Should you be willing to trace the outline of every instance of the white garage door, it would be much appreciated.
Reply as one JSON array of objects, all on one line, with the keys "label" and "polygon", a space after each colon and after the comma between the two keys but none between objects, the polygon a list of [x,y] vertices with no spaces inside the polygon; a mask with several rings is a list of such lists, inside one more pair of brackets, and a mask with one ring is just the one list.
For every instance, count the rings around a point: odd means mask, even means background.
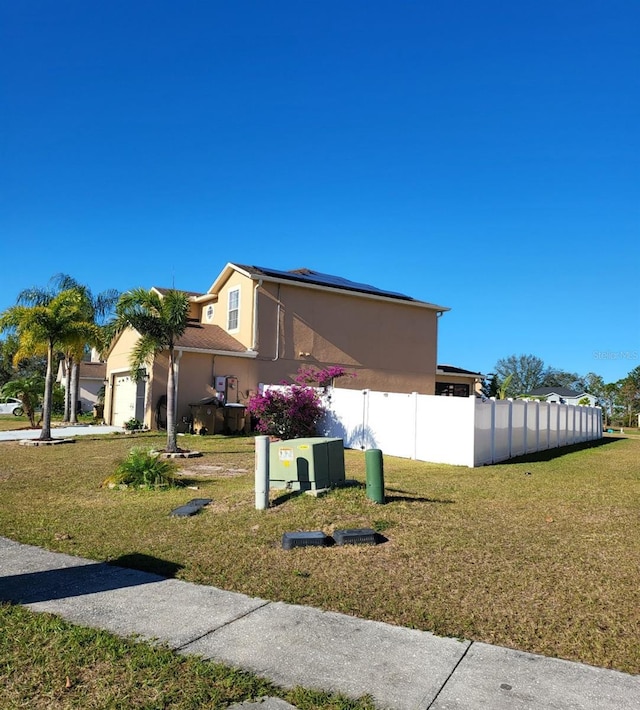
[{"label": "white garage door", "polygon": [[130,373],[124,373],[114,377],[113,413],[112,424],[115,426],[124,426],[124,423],[131,419],[136,418],[142,421],[144,408],[144,389],[145,385],[144,381],[137,382],[132,378]]}]

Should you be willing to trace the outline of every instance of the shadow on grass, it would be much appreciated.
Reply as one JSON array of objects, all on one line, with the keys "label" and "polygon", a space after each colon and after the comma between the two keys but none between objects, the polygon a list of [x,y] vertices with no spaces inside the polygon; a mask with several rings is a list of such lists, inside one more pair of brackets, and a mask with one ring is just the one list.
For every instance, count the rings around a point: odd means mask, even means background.
[{"label": "shadow on grass", "polygon": [[90,563],[2,577],[0,588],[0,601],[25,604],[62,599],[134,587],[163,581],[169,576],[173,577],[181,569],[180,565],[148,556],[136,553],[122,556],[108,563]]},{"label": "shadow on grass", "polygon": [[[346,481],[338,485],[332,485],[327,489],[323,489],[323,495],[327,495],[342,490],[353,488],[364,490],[366,488],[365,484],[355,480],[347,479]],[[313,496],[313,492],[302,490],[286,490],[275,498],[270,503],[271,506],[281,505],[290,500],[306,493]]]},{"label": "shadow on grass", "polygon": [[[385,503],[391,503],[400,501],[405,502],[419,502],[437,504],[453,504],[457,501],[450,499],[442,499],[425,497],[416,495],[401,489],[385,488]],[[295,491],[287,491],[270,502],[271,507],[281,505],[294,498],[298,497],[306,492],[297,490]],[[347,487],[352,488],[356,488],[364,492],[367,486],[362,482],[351,481]],[[340,490],[341,486],[336,488],[331,490]]]},{"label": "shadow on grass", "polygon": [[214,476],[191,477],[185,476],[181,473],[177,473],[174,481],[177,488],[182,488],[197,487],[204,482],[215,480]]},{"label": "shadow on grass", "polygon": [[422,496],[412,495],[405,491],[396,489],[386,488],[385,491],[385,499],[387,503],[399,501],[408,502],[422,502],[436,504],[441,504],[445,505],[449,504],[453,504],[457,501],[450,499],[445,499],[431,498]]},{"label": "shadow on grass", "polygon": [[292,499],[300,496],[304,494],[305,492],[301,490],[290,490],[274,498],[270,503],[270,507],[282,505],[288,501]]},{"label": "shadow on grass", "polygon": [[174,578],[177,574],[184,566],[180,564],[170,561],[139,553],[130,553],[109,561],[109,565],[126,568],[152,573],[167,578]]},{"label": "shadow on grass", "polygon": [[516,464],[523,463],[544,462],[549,461],[568,454],[584,450],[598,448],[612,444],[625,438],[621,436],[619,437],[609,437],[585,442],[541,451],[516,457],[490,465]]}]

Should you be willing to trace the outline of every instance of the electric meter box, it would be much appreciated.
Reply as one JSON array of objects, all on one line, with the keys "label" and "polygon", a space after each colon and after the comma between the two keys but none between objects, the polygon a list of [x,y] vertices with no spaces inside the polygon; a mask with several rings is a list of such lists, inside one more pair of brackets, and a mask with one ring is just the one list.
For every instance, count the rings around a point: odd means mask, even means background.
[{"label": "electric meter box", "polygon": [[299,491],[314,491],[345,484],[344,445],[342,438],[311,437],[273,442],[270,445],[270,464],[269,479],[271,488]]}]

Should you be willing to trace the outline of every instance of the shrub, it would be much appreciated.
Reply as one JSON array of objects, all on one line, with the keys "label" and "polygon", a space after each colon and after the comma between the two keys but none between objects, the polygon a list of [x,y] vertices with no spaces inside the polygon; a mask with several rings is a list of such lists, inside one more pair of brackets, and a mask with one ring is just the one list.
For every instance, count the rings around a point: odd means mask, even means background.
[{"label": "shrub", "polygon": [[160,458],[159,453],[139,447],[131,449],[126,459],[121,462],[115,472],[104,481],[102,485],[106,487],[129,487],[152,489],[172,488],[178,485],[174,473],[175,469],[173,463]]},{"label": "shrub", "polygon": [[258,420],[256,427],[262,433],[286,439],[314,436],[317,425],[325,412],[319,394],[312,388],[293,385],[282,390],[268,390],[261,394],[255,394],[247,401],[247,408],[250,414]]},{"label": "shrub", "polygon": [[36,417],[36,410],[40,406],[44,391],[44,379],[39,375],[33,375],[28,377],[22,377],[11,380],[4,384],[0,390],[0,395],[4,397],[14,397],[22,400],[22,409],[29,419],[31,427],[37,426]]},{"label": "shrub", "polygon": [[[59,383],[54,383],[52,391],[51,411],[55,414],[64,414],[65,390]],[[43,393],[44,391],[44,384],[43,386]]]},{"label": "shrub", "polygon": [[137,430],[142,428],[142,423],[136,418],[132,418],[124,423],[124,428],[129,431]]}]

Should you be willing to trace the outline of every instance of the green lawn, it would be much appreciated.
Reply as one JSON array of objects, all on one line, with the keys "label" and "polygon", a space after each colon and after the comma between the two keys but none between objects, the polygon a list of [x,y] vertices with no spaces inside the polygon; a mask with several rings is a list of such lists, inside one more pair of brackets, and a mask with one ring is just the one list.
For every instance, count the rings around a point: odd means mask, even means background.
[{"label": "green lawn", "polygon": [[[2,414],[0,417],[0,431],[4,431],[20,429],[30,429],[31,427],[28,417],[24,415],[20,416]],[[93,424],[93,417],[88,414],[79,415],[78,423],[85,424]],[[52,425],[57,426],[61,424],[62,415],[52,415]],[[40,412],[37,412],[35,418],[37,423],[40,418]]]},{"label": "green lawn", "polygon": [[210,710],[268,695],[281,697],[302,710],[372,710],[373,706],[368,700],[354,701],[338,696],[298,688],[290,691],[280,689],[253,675],[190,656],[180,656],[165,648],[123,639],[104,632],[72,625],[52,615],[34,613],[16,606],[0,604],[0,685],[2,692],[0,703],[3,710],[26,708],[31,710],[104,709]]},{"label": "green lawn", "polygon": [[[12,443],[1,444],[0,489],[0,534],[20,541],[99,560],[115,560],[192,581],[270,599],[310,605],[364,617],[640,674],[640,598],[638,575],[640,547],[640,439],[609,436],[598,445],[526,460],[476,469],[429,464],[388,457],[384,458],[387,505],[376,505],[366,498],[364,456],[360,451],[346,451],[347,476],[361,485],[332,492],[324,498],[279,495],[273,490],[270,510],[254,510],[253,442],[250,438],[180,437],[180,446],[202,449],[204,456],[182,463],[184,482],[193,487],[160,493],[110,490],[99,487],[132,445],[162,446],[164,438],[154,434],[81,438],[74,445],[31,448]],[[335,529],[373,526],[389,539],[378,546],[280,549],[283,531]],[[169,511],[193,497],[210,497],[215,502],[192,518],[170,518]]]},{"label": "green lawn", "polygon": [[30,428],[30,423],[28,417],[24,416],[18,416],[4,414],[0,416],[0,431],[13,430],[17,429]]}]

